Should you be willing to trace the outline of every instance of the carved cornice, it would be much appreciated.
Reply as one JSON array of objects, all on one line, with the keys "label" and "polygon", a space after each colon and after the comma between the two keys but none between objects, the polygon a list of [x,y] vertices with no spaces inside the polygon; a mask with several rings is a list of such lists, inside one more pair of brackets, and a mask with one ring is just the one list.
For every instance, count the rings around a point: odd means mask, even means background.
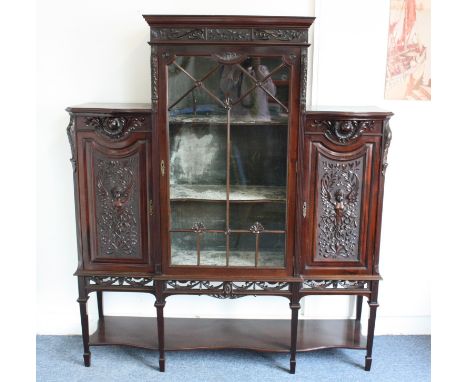
[{"label": "carved cornice", "polygon": [[85,120],[85,125],[88,127],[94,128],[97,133],[107,138],[114,139],[120,139],[125,137],[131,132],[138,128],[143,126],[143,122],[145,121],[145,117],[133,117],[118,116],[114,117],[87,117]]},{"label": "carved cornice", "polygon": [[67,127],[67,134],[71,150],[72,157],[71,155],[70,162],[72,163],[73,171],[76,172],[76,160],[75,151],[76,147],[75,142],[75,117],[72,115],[70,115],[70,119],[69,123]]},{"label": "carved cornice", "polygon": [[391,129],[389,125],[389,121],[388,119],[384,122],[383,131],[383,144],[384,146],[382,164],[382,173],[384,177],[388,166],[387,157],[392,138],[392,133]]},{"label": "carved cornice", "polygon": [[176,28],[156,27],[151,28],[151,36],[153,41],[197,41],[201,40],[206,41],[231,41],[235,42],[252,41],[283,42],[307,43],[308,39],[308,33],[307,29],[292,29],[276,28],[272,29],[254,28],[212,28],[206,27],[200,28],[174,27]]},{"label": "carved cornice", "polygon": [[375,126],[375,120],[312,120],[310,127],[314,129],[320,129],[325,131],[325,136],[333,142],[340,144],[346,144],[360,137],[365,132],[373,130]]}]

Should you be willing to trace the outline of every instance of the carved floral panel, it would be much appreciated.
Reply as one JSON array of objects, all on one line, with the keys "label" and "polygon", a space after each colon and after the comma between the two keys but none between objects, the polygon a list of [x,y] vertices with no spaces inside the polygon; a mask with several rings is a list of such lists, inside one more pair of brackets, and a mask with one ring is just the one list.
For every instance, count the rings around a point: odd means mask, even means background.
[{"label": "carved floral panel", "polygon": [[355,159],[347,161],[335,161],[318,154],[319,167],[318,176],[318,201],[317,209],[318,224],[315,256],[318,261],[359,261],[359,244],[360,216],[362,196],[363,159]]},{"label": "carved floral panel", "polygon": [[140,258],[140,234],[141,230],[139,213],[139,157],[137,153],[132,156],[125,158],[108,158],[96,156],[94,160],[95,179],[96,220],[98,256],[117,258]]}]

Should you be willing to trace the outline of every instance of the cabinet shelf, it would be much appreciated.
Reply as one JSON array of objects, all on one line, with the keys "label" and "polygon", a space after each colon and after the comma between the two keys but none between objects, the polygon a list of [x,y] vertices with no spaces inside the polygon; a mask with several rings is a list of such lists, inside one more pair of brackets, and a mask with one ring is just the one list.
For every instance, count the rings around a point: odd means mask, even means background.
[{"label": "cabinet shelf", "polygon": [[[171,201],[199,201],[218,202],[226,200],[226,185],[182,185],[171,185],[170,189]],[[286,202],[286,191],[285,187],[248,186],[231,185],[229,198],[231,202]]]},{"label": "cabinet shelf", "polygon": [[[266,320],[256,319],[209,319],[187,318],[166,318],[164,322],[165,328],[165,349],[170,351],[179,350],[206,349],[249,349],[259,351],[282,352],[290,352],[291,322],[287,320],[270,319]],[[361,324],[357,321],[351,319],[333,320],[298,320],[298,332],[297,351],[308,351],[329,348],[341,348],[366,349],[366,336],[361,334]],[[146,317],[106,316],[99,320],[97,330],[90,337],[90,345],[94,346],[109,345],[120,345],[151,349],[158,349],[156,317]]]}]

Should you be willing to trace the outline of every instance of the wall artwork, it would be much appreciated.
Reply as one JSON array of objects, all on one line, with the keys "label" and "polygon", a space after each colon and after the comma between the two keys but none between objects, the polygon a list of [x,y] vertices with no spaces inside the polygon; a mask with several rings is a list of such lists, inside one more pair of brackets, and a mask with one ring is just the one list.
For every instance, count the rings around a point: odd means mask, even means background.
[{"label": "wall artwork", "polygon": [[430,34],[430,0],[390,0],[390,15],[388,39],[387,68],[386,72],[385,99],[408,100],[431,100]]}]

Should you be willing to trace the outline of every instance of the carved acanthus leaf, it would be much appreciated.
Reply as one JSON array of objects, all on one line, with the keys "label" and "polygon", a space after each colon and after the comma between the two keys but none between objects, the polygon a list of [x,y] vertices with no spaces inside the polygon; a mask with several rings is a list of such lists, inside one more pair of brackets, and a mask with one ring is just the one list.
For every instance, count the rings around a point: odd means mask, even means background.
[{"label": "carved acanthus leaf", "polygon": [[387,157],[392,138],[392,132],[387,119],[384,123],[383,134],[383,140],[384,146],[382,164],[382,173],[385,177],[386,170],[388,166]]}]

